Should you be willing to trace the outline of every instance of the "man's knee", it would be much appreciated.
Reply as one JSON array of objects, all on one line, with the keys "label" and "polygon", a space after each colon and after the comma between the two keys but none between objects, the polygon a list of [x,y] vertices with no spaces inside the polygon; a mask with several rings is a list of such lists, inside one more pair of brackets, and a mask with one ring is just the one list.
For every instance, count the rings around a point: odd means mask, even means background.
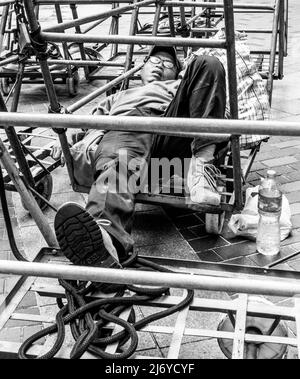
[{"label": "man's knee", "polygon": [[201,56],[197,56],[195,60],[193,61],[194,67],[200,69],[206,73],[211,75],[216,78],[225,78],[225,72],[223,64],[216,57],[205,55],[199,55]]}]

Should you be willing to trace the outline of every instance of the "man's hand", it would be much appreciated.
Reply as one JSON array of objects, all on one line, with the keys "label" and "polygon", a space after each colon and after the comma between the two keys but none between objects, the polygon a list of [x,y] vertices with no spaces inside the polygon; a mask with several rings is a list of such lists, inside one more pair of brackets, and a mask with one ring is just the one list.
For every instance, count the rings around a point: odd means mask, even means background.
[{"label": "man's hand", "polygon": [[50,156],[56,161],[60,159],[61,161],[61,166],[64,166],[65,164],[65,160],[63,155],[61,146],[59,140],[56,140],[51,149]]},{"label": "man's hand", "polygon": [[[64,158],[59,138],[57,138],[57,139],[54,143],[51,149],[50,155],[54,160],[58,160],[61,159],[61,165],[64,166],[65,164],[65,158]],[[74,129],[68,129],[68,130],[66,133],[67,140],[70,147],[73,146],[77,139],[78,134],[78,130]]]}]

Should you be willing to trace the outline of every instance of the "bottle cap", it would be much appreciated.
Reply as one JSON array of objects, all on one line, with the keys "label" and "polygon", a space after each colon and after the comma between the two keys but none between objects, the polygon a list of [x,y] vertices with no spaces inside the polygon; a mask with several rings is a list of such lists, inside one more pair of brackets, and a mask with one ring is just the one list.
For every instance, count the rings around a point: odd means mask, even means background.
[{"label": "bottle cap", "polygon": [[276,173],[276,171],[274,170],[268,170],[267,172],[267,176],[270,177],[275,177]]}]

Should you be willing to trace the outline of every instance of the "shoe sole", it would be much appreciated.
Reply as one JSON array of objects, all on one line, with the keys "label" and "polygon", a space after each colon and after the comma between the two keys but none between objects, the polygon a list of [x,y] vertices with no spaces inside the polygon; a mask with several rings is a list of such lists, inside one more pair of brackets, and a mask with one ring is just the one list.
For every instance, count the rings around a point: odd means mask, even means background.
[{"label": "shoe sole", "polygon": [[62,252],[73,264],[78,265],[98,267],[112,267],[119,268],[121,267],[110,254],[109,254],[104,245],[101,231],[92,216],[82,207],[75,203],[67,203],[60,208],[55,218],[54,226],[58,242]]}]

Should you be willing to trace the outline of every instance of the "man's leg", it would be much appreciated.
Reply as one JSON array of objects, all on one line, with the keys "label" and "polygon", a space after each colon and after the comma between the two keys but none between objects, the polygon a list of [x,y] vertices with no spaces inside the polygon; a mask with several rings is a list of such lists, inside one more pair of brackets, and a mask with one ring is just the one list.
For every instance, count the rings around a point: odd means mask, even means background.
[{"label": "man's leg", "polygon": [[[226,103],[226,88],[225,71],[223,66],[217,58],[206,56],[199,56],[188,66],[183,79],[178,89],[175,97],[170,104],[165,114],[166,117],[205,118],[224,118]],[[172,137],[158,136],[156,140],[152,156],[172,158],[177,157],[190,157],[192,152],[195,154],[203,147],[212,144],[224,142],[224,138],[201,135],[201,137],[195,139],[178,137]]]},{"label": "man's leg", "polygon": [[110,225],[105,226],[106,231],[112,236],[113,242],[116,247],[121,260],[127,257],[128,253],[132,251],[134,241],[130,235],[133,223],[134,209],[134,200],[136,193],[141,190],[143,178],[147,179],[147,165],[154,136],[146,133],[135,133],[111,131],[104,135],[96,154],[97,158],[95,166],[95,181],[90,192],[86,209],[96,219],[102,218],[109,220]]},{"label": "man's leg", "polygon": [[[203,118],[224,118],[226,103],[226,84],[225,71],[222,65],[217,58],[206,56],[199,56],[190,64],[178,89],[176,96],[167,110],[165,116],[170,117]],[[194,139],[178,137],[157,137],[154,150],[152,156],[171,159],[175,157],[188,158],[193,154],[188,175],[188,185],[192,201],[201,203],[205,202],[216,204],[221,200],[215,188],[210,192],[211,186],[207,182],[203,183],[204,173],[206,172],[205,176],[213,179],[212,173],[216,171],[211,164],[217,149],[228,142],[223,137],[202,135]],[[193,183],[198,183],[197,188]],[[199,174],[202,178],[199,182]],[[210,184],[215,182],[210,180]]]},{"label": "man's leg", "polygon": [[130,235],[133,221],[134,209],[134,198],[136,193],[140,188],[142,184],[138,178],[142,178],[143,173],[146,168],[153,140],[153,134],[112,131],[105,134],[96,152],[95,170],[95,179],[90,192],[86,209],[72,203],[67,203],[60,208],[55,220],[55,227],[59,242],[64,254],[74,263],[86,265],[105,266],[105,260],[108,255],[116,256],[117,260],[124,261],[133,247],[133,241]]}]

